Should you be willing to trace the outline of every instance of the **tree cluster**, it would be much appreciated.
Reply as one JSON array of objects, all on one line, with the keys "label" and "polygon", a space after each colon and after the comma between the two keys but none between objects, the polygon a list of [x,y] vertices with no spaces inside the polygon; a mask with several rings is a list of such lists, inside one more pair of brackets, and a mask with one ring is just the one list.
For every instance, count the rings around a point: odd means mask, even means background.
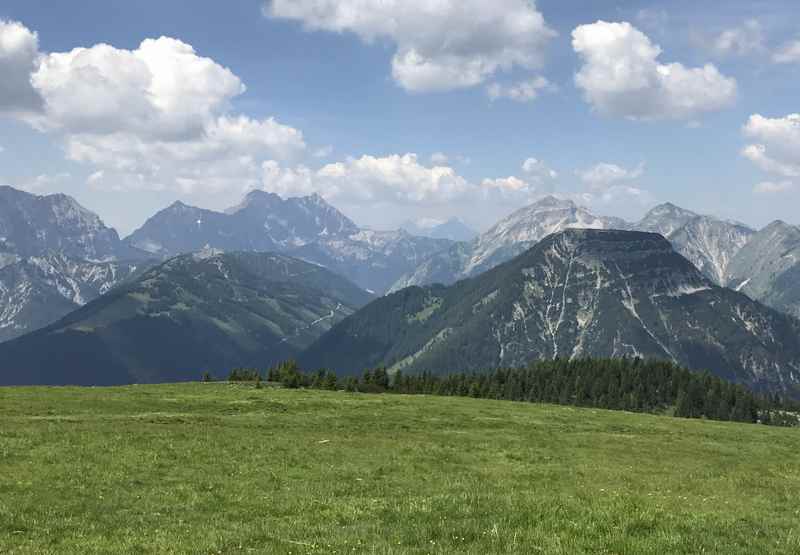
[{"label": "tree cluster", "polygon": [[[746,388],[707,373],[697,373],[665,361],[622,358],[536,361],[523,368],[499,369],[483,373],[459,373],[442,376],[426,372],[410,375],[398,371],[392,374],[383,368],[365,370],[361,376],[341,379],[331,370],[319,370],[313,373],[304,373],[294,361],[286,361],[268,370],[266,380],[290,388],[342,389],[355,392],[443,395],[526,402],[546,403],[672,415],[679,417],[758,423],[789,426],[799,424],[800,404],[776,395],[760,396]],[[240,370],[231,371],[231,381],[253,381],[261,376],[256,370]]]}]

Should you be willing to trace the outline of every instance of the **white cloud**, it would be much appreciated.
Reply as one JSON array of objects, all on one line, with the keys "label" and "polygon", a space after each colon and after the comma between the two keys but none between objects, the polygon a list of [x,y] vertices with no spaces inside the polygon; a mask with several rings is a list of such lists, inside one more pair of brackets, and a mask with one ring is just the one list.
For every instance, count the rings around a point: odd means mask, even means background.
[{"label": "white cloud", "polygon": [[104,44],[46,55],[30,79],[45,101],[45,118],[42,125],[49,129],[65,129],[72,133],[87,133],[100,134],[126,132],[140,136],[167,140],[192,138],[202,135],[208,123],[227,108],[229,100],[245,91],[245,87],[233,73],[209,59],[198,56],[190,45],[174,39],[163,37],[156,40],[147,39],[134,51],[118,49]]},{"label": "white cloud", "polygon": [[744,147],[742,154],[762,170],[766,172],[786,177],[800,177],[800,114],[790,114],[781,118],[768,118],[759,114],[755,114],[750,116],[743,129],[744,135],[756,142]]},{"label": "white cloud", "polygon": [[[238,191],[251,188],[260,182],[262,162],[271,159],[291,159],[304,151],[306,146],[301,132],[270,118],[259,120],[231,113],[231,100],[245,91],[245,86],[237,76],[211,59],[198,55],[191,45],[168,37],[144,40],[136,50],[119,49],[105,44],[58,53],[33,53],[37,63],[27,68],[28,80],[41,102],[37,112],[28,111],[20,116],[41,131],[52,134],[62,143],[68,159],[88,164],[94,172],[89,182],[92,187],[118,190],[177,190],[185,193]],[[28,48],[36,48],[36,35],[16,23],[14,33],[23,37]],[[6,42],[0,41],[0,52],[11,49]],[[10,101],[7,94],[0,94],[0,104]]]},{"label": "white cloud", "polygon": [[575,76],[575,83],[583,91],[585,99],[599,114],[638,120],[690,119],[703,112],[722,109],[734,101],[736,93],[735,79],[724,77],[712,63],[699,68],[688,68],[679,63],[659,63],[660,47],[652,43],[648,37],[627,22],[613,23],[599,21],[593,24],[579,26],[572,33],[574,50],[582,59],[583,65]]},{"label": "white cloud", "polygon": [[782,45],[773,55],[773,62],[783,64],[794,63],[800,63],[800,40],[792,40]]},{"label": "white cloud", "polygon": [[392,74],[396,82],[406,90],[418,92],[450,90],[478,85],[497,72],[510,70],[514,66],[531,69],[542,66],[546,44],[558,34],[549,28],[532,0],[435,0],[271,0],[265,4],[264,13],[270,17],[299,21],[309,31],[352,32],[369,44],[380,38],[395,42],[397,49],[392,60]]},{"label": "white cloud", "polygon": [[553,90],[554,88],[545,77],[536,77],[531,79],[514,84],[508,85],[502,85],[498,83],[493,83],[487,87],[487,93],[491,101],[501,99],[507,99],[519,102],[529,102],[534,100],[539,96],[540,92]]},{"label": "white cloud", "polygon": [[758,20],[751,19],[746,21],[739,26],[725,30],[715,37],[711,45],[713,52],[720,56],[733,55],[744,56],[763,52],[766,50],[764,42],[765,40],[763,29]]},{"label": "white cloud", "polygon": [[31,112],[37,112],[41,106],[41,99],[30,83],[30,75],[37,65],[39,57],[38,44],[38,35],[17,22],[9,21],[0,19],[0,77],[0,113],[23,116]]},{"label": "white cloud", "polygon": [[634,168],[630,169],[611,163],[602,162],[586,169],[576,171],[576,175],[580,178],[583,183],[588,186],[591,191],[598,192],[608,191],[612,186],[621,182],[635,180],[641,177],[644,172],[644,166],[643,162]]},{"label": "white cloud", "polygon": [[16,183],[16,187],[27,192],[36,194],[57,192],[63,183],[71,178],[71,174],[67,172],[63,172],[55,174],[41,174],[30,179]]},{"label": "white cloud", "polygon": [[304,166],[286,167],[272,160],[262,164],[262,189],[285,196],[306,195],[317,192],[347,212],[360,212],[374,215],[389,208],[393,217],[403,213],[416,218],[421,215],[415,211],[433,209],[441,218],[444,211],[455,212],[473,207],[476,202],[481,202],[483,209],[493,214],[503,213],[509,206],[518,206],[532,201],[537,191],[536,184],[528,180],[513,176],[495,179],[485,179],[478,183],[470,182],[450,167],[442,165],[424,166],[415,154],[397,154],[380,157],[365,155],[358,158],[349,158],[343,162],[328,164],[316,170]]},{"label": "white cloud", "polygon": [[764,181],[754,185],[754,192],[758,194],[776,194],[789,192],[795,190],[795,185],[789,181]]},{"label": "white cloud", "polygon": [[4,148],[6,147],[0,146],[0,153],[4,153],[6,149]]},{"label": "white cloud", "polygon": [[558,173],[547,165],[544,161],[532,157],[525,160],[522,165],[522,170],[529,178],[539,183],[543,183],[549,180],[553,180],[558,178]]},{"label": "white cloud", "polygon": [[484,179],[481,184],[481,192],[484,198],[493,200],[496,202],[530,202],[537,191],[536,185],[528,182],[515,176],[510,176],[505,178],[488,179]]},{"label": "white cloud", "polygon": [[300,166],[294,169],[281,167],[277,162],[270,161],[263,164],[263,186],[265,190],[284,195],[308,194],[315,191],[327,199],[340,201],[351,205],[443,203],[462,197],[470,192],[471,185],[451,168],[443,166],[426,167],[420,164],[416,155],[410,153],[403,155],[391,155],[384,157],[364,156],[326,165],[316,171]]}]

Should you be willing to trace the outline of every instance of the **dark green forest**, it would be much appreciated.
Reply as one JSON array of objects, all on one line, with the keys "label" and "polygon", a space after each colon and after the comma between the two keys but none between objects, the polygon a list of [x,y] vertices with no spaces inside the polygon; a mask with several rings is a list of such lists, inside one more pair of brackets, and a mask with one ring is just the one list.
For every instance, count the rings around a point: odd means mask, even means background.
[{"label": "dark green forest", "polygon": [[[758,395],[743,386],[734,384],[705,372],[698,373],[665,361],[634,358],[596,359],[536,361],[523,368],[499,369],[484,373],[456,373],[442,376],[426,372],[411,375],[400,372],[391,374],[383,368],[365,370],[361,376],[341,378],[331,371],[304,372],[293,359],[269,368],[264,377],[257,369],[236,369],[229,374],[229,381],[255,382],[257,387],[262,387],[262,380],[289,388],[309,388],[370,393],[416,394],[467,397],[524,402],[556,404],[668,415],[677,417],[758,423],[767,425],[796,426],[800,424],[800,403],[777,395]],[[203,380],[212,379],[206,373]]]}]

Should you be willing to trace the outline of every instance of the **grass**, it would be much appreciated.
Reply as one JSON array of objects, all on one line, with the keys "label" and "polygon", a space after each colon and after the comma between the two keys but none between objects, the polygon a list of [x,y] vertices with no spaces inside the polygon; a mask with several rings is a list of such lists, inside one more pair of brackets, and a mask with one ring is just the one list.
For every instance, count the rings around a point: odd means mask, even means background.
[{"label": "grass", "polygon": [[800,553],[800,433],[795,429],[688,420],[597,410],[467,399],[297,391],[224,384],[186,384],[113,388],[0,388],[0,553],[208,553],[616,553]]}]

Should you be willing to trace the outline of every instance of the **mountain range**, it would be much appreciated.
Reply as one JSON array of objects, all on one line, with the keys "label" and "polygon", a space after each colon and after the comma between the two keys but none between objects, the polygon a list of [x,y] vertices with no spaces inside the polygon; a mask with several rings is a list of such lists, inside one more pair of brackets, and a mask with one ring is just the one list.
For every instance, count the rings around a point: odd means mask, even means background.
[{"label": "mountain range", "polygon": [[776,221],[759,232],[743,224],[695,213],[668,203],[654,207],[639,222],[631,223],[620,219],[598,216],[568,200],[546,197],[515,212],[470,242],[457,244],[431,257],[413,271],[403,276],[390,288],[391,293],[412,285],[451,284],[461,279],[478,275],[520,254],[550,234],[568,229],[612,229],[655,232],[667,238],[678,253],[685,257],[718,286],[730,286],[778,310],[800,318],[800,228]]},{"label": "mountain range", "polygon": [[343,374],[360,372],[364,368],[384,366],[392,371],[448,373],[524,365],[534,359],[635,356],[670,360],[695,369],[707,369],[724,378],[764,391],[778,391],[797,394],[800,381],[800,321],[770,309],[736,291],[718,286],[676,251],[664,237],[655,233],[594,229],[570,229],[550,235],[517,257],[475,277],[449,285],[412,286],[377,300],[332,328],[300,357],[306,367],[328,366]]},{"label": "mountain range", "polygon": [[383,293],[400,275],[413,269],[425,259],[452,244],[451,240],[412,236],[404,231],[381,231],[363,230],[318,195],[285,199],[273,194],[257,191],[250,192],[240,204],[224,212],[211,211],[176,202],[153,216],[129,237],[122,239],[96,215],[68,196],[60,194],[39,196],[7,187],[0,187],[0,341],[9,340],[49,324],[157,263],[181,254],[199,251],[207,247],[231,251],[280,252],[324,265],[354,281],[365,290]]},{"label": "mountain range", "polygon": [[237,366],[262,367],[295,356],[335,323],[368,302],[373,297],[345,279],[319,266],[282,255],[266,253],[221,253],[209,249],[203,252],[178,256],[154,267],[87,304],[56,323],[22,337],[0,344],[0,384],[32,383],[94,385],[193,380],[199,379],[203,371],[224,372]]},{"label": "mountain range", "polygon": [[[777,221],[760,230],[667,204],[656,206],[637,223],[596,215],[570,201],[549,196],[518,210],[469,242],[427,237],[407,232],[362,229],[318,195],[286,199],[260,191],[250,192],[238,206],[219,212],[175,203],[154,215],[125,240],[68,195],[37,196],[0,186],[0,339],[1,381],[21,383],[12,364],[34,379],[64,383],[71,371],[84,384],[195,378],[199,368],[213,370],[300,355],[306,363],[355,372],[379,364],[402,370],[468,370],[523,363],[533,357],[646,356],[665,358],[765,390],[793,391],[797,380],[797,321],[767,307],[800,319],[800,227]],[[436,224],[428,221],[414,223],[432,236]],[[391,288],[392,294],[358,308]],[[323,335],[328,326],[347,316],[342,322]]]},{"label": "mountain range", "polygon": [[382,294],[403,274],[410,271],[427,258],[452,244],[451,240],[414,236],[404,231],[378,231],[361,229],[318,195],[284,199],[277,195],[261,191],[251,191],[242,203],[221,213],[193,207],[177,202],[153,216],[124,241],[134,248],[164,258],[208,247],[231,251],[281,252],[330,267],[366,290]]}]

